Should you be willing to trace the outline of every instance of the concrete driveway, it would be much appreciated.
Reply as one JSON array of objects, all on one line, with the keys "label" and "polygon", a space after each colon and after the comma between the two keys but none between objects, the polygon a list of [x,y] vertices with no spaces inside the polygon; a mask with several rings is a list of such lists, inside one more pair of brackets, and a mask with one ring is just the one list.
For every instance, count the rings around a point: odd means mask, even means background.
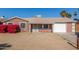
[{"label": "concrete driveway", "polygon": [[75,47],[77,47],[77,35],[74,33],[55,33],[57,34],[62,37],[62,38],[66,40]]},{"label": "concrete driveway", "polygon": [[68,44],[66,40],[65,40],[60,36],[54,33],[32,33],[26,32],[23,32],[14,34],[7,33],[3,34],[5,33],[0,33],[0,44],[2,44],[6,43],[8,45],[8,44],[12,46],[8,47],[7,46],[5,47],[4,48],[4,49],[9,50],[73,50],[77,49],[75,48],[69,44]]}]

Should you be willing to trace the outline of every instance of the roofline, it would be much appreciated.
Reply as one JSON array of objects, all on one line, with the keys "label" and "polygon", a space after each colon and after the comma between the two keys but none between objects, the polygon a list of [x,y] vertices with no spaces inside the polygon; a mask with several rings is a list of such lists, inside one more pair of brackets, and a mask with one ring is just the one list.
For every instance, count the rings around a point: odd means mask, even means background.
[{"label": "roofline", "polygon": [[75,21],[73,22],[53,22],[56,23],[77,23]]},{"label": "roofline", "polygon": [[24,21],[28,22],[30,22],[19,17],[14,17],[10,18],[7,20],[3,22],[7,22],[14,19],[15,18],[17,18]]},{"label": "roofline", "polygon": [[75,22],[53,22],[51,23],[28,23],[31,24],[49,24],[60,23],[77,23]]},{"label": "roofline", "polygon": [[62,17],[29,17],[27,18],[22,18],[25,19],[30,19],[37,18],[48,19],[57,19],[60,18],[58,19],[64,18],[65,19],[69,19],[74,20],[72,18]]}]

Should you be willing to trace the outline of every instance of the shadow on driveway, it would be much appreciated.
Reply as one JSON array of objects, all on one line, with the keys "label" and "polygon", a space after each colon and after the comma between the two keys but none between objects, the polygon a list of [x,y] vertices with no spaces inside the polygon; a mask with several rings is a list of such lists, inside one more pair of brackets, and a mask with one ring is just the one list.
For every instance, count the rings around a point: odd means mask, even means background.
[{"label": "shadow on driveway", "polygon": [[9,47],[13,46],[7,43],[2,43],[4,44],[0,44],[0,50],[6,49],[7,48],[11,48]]}]

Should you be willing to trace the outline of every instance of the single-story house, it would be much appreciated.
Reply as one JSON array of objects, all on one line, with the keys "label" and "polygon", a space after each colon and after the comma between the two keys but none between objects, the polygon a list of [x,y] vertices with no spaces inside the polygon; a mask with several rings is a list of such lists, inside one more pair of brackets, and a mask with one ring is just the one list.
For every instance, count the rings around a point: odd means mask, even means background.
[{"label": "single-story house", "polygon": [[20,27],[21,31],[34,32],[63,32],[67,33],[68,32],[75,32],[76,31],[75,27],[76,21],[72,20],[68,18],[42,18],[38,17],[32,18],[25,18],[15,17],[11,17],[13,18],[9,18],[8,20],[5,20],[3,24],[18,24]]}]

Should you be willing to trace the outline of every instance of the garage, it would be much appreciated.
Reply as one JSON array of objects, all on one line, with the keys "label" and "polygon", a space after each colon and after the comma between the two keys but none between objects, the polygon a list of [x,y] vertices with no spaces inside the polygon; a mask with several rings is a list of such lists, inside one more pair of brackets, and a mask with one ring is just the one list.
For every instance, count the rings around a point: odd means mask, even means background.
[{"label": "garage", "polygon": [[67,31],[66,28],[66,23],[56,23],[54,24],[53,25],[53,32],[66,32]]}]

